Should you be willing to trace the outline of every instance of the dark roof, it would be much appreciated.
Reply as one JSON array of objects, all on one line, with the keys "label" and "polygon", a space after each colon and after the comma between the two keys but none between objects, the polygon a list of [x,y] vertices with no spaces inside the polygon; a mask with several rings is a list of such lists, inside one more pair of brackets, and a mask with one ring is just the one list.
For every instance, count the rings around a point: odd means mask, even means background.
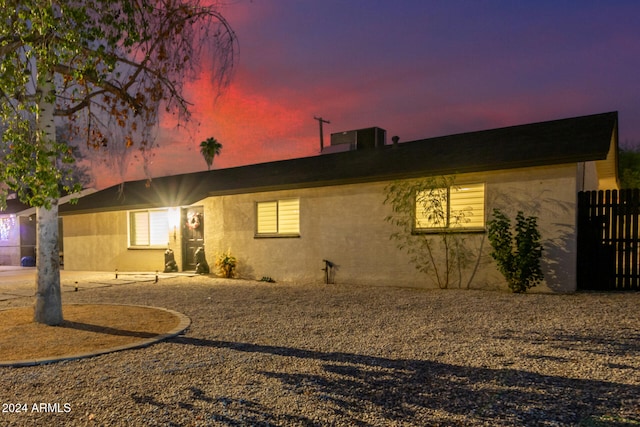
[{"label": "dark roof", "polygon": [[83,197],[75,205],[67,204],[60,208],[61,214],[114,210],[189,205],[208,196],[365,182],[390,180],[432,175],[443,175],[601,160],[607,157],[612,137],[617,128],[617,112],[599,114],[425,139],[372,149],[351,151],[216,170],[154,178],[150,181],[144,180],[126,182],[119,193],[120,185],[111,187]]},{"label": "dark roof", "polygon": [[12,199],[6,199],[6,209],[0,209],[0,214],[16,214],[25,210],[29,208],[29,206],[19,201],[16,197]]}]

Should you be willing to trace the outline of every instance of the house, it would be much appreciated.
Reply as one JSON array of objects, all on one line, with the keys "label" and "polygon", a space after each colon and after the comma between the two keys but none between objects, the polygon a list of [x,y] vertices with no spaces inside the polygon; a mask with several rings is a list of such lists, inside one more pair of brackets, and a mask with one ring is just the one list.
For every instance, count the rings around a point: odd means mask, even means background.
[{"label": "house", "polygon": [[[128,182],[87,195],[74,205],[66,204],[60,210],[64,225],[65,268],[71,270],[163,270],[165,249],[173,249],[180,270],[193,270],[195,248],[204,247],[208,263],[213,265],[218,254],[228,251],[238,259],[238,275],[247,278],[269,277],[282,282],[325,282],[325,260],[330,261],[332,281],[348,284],[378,284],[417,287],[436,287],[433,278],[416,270],[389,235],[397,231],[385,218],[392,212],[385,200],[385,190],[390,183],[432,176],[452,177],[461,193],[473,195],[473,224],[455,230],[478,255],[471,275],[463,281],[473,288],[506,288],[506,284],[489,255],[490,247],[486,238],[486,224],[496,206],[513,217],[518,210],[537,217],[544,244],[543,272],[546,280],[534,290],[569,292],[576,290],[576,201],[578,191],[618,187],[617,166],[617,112],[606,113],[399,143],[395,137],[389,145],[382,129],[362,130],[332,138],[332,148],[317,156]],[[416,232],[431,232],[433,240],[439,237],[424,221],[416,226]],[[458,193],[449,188],[449,204],[459,203]]]},{"label": "house", "polygon": [[[36,240],[36,209],[20,202],[14,192],[8,196],[6,209],[0,210],[0,266],[31,266],[35,262]],[[70,202],[87,194],[91,194],[96,189],[88,188],[72,195],[66,195],[60,198],[58,202],[60,206]],[[64,250],[62,238],[59,243],[61,263],[63,263],[63,252]],[[60,235],[62,235],[62,220],[59,219]]]},{"label": "house", "polygon": [[30,214],[28,206],[22,203],[14,197],[10,197],[7,201],[7,205],[5,209],[0,211],[0,265],[5,266],[16,266],[20,265],[21,259],[27,257],[35,258],[36,233],[35,228],[35,215]]}]

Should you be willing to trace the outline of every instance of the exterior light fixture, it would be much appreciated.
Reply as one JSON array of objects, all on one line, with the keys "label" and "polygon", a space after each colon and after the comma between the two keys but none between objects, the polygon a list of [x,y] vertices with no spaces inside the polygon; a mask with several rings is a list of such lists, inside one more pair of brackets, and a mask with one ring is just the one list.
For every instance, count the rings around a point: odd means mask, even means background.
[{"label": "exterior light fixture", "polygon": [[177,240],[177,227],[180,220],[180,211],[178,207],[173,207],[168,209],[168,218],[169,232],[173,231],[173,236],[174,244]]}]

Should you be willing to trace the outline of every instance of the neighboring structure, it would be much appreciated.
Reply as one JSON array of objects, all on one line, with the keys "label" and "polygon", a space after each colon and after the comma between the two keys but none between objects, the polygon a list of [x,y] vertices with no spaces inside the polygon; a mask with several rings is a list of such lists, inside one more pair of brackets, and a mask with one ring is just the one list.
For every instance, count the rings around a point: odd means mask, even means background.
[{"label": "neighboring structure", "polygon": [[6,209],[0,211],[0,266],[19,266],[22,258],[31,257],[33,261],[35,257],[36,234],[35,233],[36,227],[35,214],[31,213],[28,206],[21,203],[16,199],[12,197],[7,200],[7,205]]},{"label": "neighboring structure", "polygon": [[[507,288],[503,278],[496,270],[484,230],[493,208],[498,206],[513,217],[518,209],[537,216],[544,243],[544,283],[533,290],[574,291],[576,287],[576,200],[578,191],[617,187],[617,112],[601,114],[399,143],[356,144],[358,149],[345,151],[338,149],[318,156],[129,182],[85,196],[75,205],[66,204],[59,209],[64,221],[65,268],[71,270],[163,270],[164,250],[173,248],[180,270],[195,270],[193,254],[196,248],[204,245],[209,263],[213,266],[216,255],[229,250],[238,260],[238,275],[249,278],[269,277],[282,282],[324,282],[324,259],[333,262],[332,278],[339,283],[434,287],[432,279],[417,271],[389,237],[396,230],[384,220],[391,208],[384,204],[386,186],[393,181],[430,176],[453,176],[460,189],[474,195],[473,223],[465,242],[481,256],[470,286],[474,288]],[[385,131],[373,127],[377,142]],[[457,203],[452,193],[450,204]]]},{"label": "neighboring structure", "polygon": [[[8,199],[6,209],[0,211],[0,266],[17,266],[21,265],[21,261],[25,259],[27,266],[35,262],[36,240],[36,209],[20,202],[15,196],[15,194],[11,194]],[[64,196],[59,199],[59,205],[63,205],[74,199],[81,197],[87,194],[91,194],[96,189],[85,189],[78,193],[71,195]],[[61,238],[59,245],[61,263],[64,262],[64,251],[63,242]],[[62,222],[60,219],[60,237],[63,233],[62,228]],[[32,258],[29,261],[24,258]]]}]

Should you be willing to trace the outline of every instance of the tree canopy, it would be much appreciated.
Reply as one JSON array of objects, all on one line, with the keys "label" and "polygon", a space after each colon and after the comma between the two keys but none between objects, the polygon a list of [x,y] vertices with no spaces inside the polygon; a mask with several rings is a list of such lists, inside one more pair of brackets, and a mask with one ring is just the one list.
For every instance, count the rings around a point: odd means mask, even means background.
[{"label": "tree canopy", "polygon": [[206,163],[209,171],[210,170],[214,160],[215,156],[220,155],[223,145],[214,138],[210,137],[200,143],[200,151]]},{"label": "tree canopy", "polygon": [[59,164],[73,162],[73,151],[68,142],[46,136],[43,126],[38,127],[43,104],[52,104],[54,117],[64,117],[71,138],[81,138],[90,149],[115,150],[119,147],[149,150],[153,145],[153,133],[161,114],[173,114],[188,120],[190,103],[183,97],[183,84],[205,65],[222,88],[229,83],[234,62],[236,38],[229,24],[216,7],[196,0],[0,0],[0,122],[3,133],[0,145],[0,181],[4,182],[3,197],[8,190],[17,192],[22,200],[34,206],[47,206],[50,200],[59,197],[59,182],[66,182]]},{"label": "tree canopy", "polygon": [[619,152],[619,164],[620,184],[622,188],[640,188],[640,149],[636,147],[637,148],[621,149]]},{"label": "tree canopy", "polygon": [[[190,105],[183,95],[183,84],[198,73],[200,65],[207,67],[221,88],[229,84],[237,38],[228,23],[216,7],[196,0],[0,0],[0,178],[0,205],[5,204],[8,191],[16,192],[21,201],[36,207],[37,218],[36,291],[33,317],[36,322],[56,325],[62,322],[58,244],[59,237],[57,200],[62,193],[80,189],[67,178],[73,169],[62,165],[74,163],[73,145],[69,141],[79,139],[92,149],[114,152],[136,148],[144,153],[153,147],[153,132],[162,114],[175,114],[180,119],[188,119]],[[56,117],[64,119],[66,140],[56,138]]]}]

